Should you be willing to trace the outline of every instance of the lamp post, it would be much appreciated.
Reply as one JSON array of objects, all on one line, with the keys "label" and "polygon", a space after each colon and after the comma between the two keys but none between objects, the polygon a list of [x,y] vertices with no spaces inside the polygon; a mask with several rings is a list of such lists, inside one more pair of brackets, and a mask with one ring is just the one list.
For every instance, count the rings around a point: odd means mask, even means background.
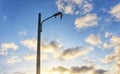
[{"label": "lamp post", "polygon": [[41,51],[41,37],[42,27],[42,23],[51,18],[53,17],[57,18],[55,17],[60,16],[60,19],[62,19],[63,14],[60,12],[58,12],[53,15],[47,18],[42,21],[41,20],[41,13],[38,14],[38,30],[37,43],[37,64],[36,69],[37,67],[36,72],[36,74],[40,74],[40,67],[41,65],[40,66],[41,62],[40,64],[41,60],[40,62],[41,56],[40,57]]}]

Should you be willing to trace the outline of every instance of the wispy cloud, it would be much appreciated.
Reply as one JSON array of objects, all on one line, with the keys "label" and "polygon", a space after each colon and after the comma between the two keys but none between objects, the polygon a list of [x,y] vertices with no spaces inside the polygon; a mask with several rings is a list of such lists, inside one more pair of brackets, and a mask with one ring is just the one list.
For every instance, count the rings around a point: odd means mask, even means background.
[{"label": "wispy cloud", "polygon": [[37,40],[35,39],[28,39],[20,41],[21,44],[29,49],[34,50],[38,49],[37,48]]},{"label": "wispy cloud", "polygon": [[22,35],[27,35],[27,31],[25,30],[21,31],[17,34],[21,36]]},{"label": "wispy cloud", "polygon": [[104,44],[103,42],[103,48],[106,49],[110,49],[114,47],[112,46],[115,46],[110,43],[105,42]]},{"label": "wispy cloud", "polygon": [[24,59],[28,61],[35,60],[33,61],[37,61],[34,59],[36,59],[36,55],[34,54],[30,54],[25,56],[24,55]]},{"label": "wispy cloud", "polygon": [[97,45],[102,43],[100,36],[100,34],[91,34],[91,35],[87,37],[85,41],[90,44],[93,45]]},{"label": "wispy cloud", "polygon": [[14,64],[22,61],[18,56],[12,56],[12,57],[8,59],[8,63],[10,64]]},{"label": "wispy cloud", "polygon": [[113,34],[109,32],[105,32],[105,38],[107,38],[113,35]]},{"label": "wispy cloud", "polygon": [[3,22],[5,22],[9,19],[8,18],[7,16],[2,16]]},{"label": "wispy cloud", "polygon": [[[27,61],[31,61],[35,62],[37,57],[35,56],[38,54],[29,54],[25,56],[24,55],[24,60]],[[47,58],[47,54],[45,53],[41,53],[41,58],[40,56],[41,61],[48,59]]]},{"label": "wispy cloud", "polygon": [[98,18],[97,18],[96,14],[88,14],[84,16],[76,19],[74,23],[76,28],[76,29],[80,30],[86,28],[94,26],[97,26],[98,22]]}]

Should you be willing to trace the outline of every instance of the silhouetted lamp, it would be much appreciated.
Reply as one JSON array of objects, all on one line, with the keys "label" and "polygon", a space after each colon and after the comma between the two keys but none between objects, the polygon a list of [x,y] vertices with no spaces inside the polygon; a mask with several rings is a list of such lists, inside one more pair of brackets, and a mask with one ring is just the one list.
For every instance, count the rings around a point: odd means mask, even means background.
[{"label": "silhouetted lamp", "polygon": [[36,72],[36,74],[40,74],[40,68],[41,64],[40,66],[41,59],[40,61],[41,57],[40,54],[41,54],[40,50],[41,52],[40,48],[41,49],[40,47],[41,43],[41,37],[42,27],[42,23],[51,18],[53,17],[57,18],[55,17],[60,16],[60,18],[61,20],[63,16],[62,12],[58,12],[53,15],[47,18],[42,21],[41,20],[41,13],[39,13],[38,18],[38,31],[37,44],[37,62],[36,69],[37,67]]}]

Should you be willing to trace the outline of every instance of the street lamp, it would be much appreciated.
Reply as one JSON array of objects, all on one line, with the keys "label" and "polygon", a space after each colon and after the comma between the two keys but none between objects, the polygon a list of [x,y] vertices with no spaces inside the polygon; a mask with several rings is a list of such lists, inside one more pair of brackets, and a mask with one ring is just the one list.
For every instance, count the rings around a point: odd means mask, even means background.
[{"label": "street lamp", "polygon": [[41,60],[40,55],[41,51],[40,53],[41,46],[40,48],[41,44],[41,37],[42,27],[42,23],[51,18],[53,17],[57,18],[55,17],[60,16],[60,19],[62,19],[63,14],[60,12],[58,12],[53,15],[47,18],[42,21],[41,20],[41,13],[39,13],[38,18],[38,31],[37,44],[37,68],[36,66],[37,70],[36,68],[36,74],[40,74],[40,68],[41,64],[40,66],[40,58]]}]

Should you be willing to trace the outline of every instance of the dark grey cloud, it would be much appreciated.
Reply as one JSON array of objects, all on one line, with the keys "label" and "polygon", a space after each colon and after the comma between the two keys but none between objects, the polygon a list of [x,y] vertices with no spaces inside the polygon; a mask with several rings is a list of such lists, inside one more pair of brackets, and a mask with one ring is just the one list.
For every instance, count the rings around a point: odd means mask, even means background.
[{"label": "dark grey cloud", "polygon": [[102,69],[98,69],[96,70],[92,73],[97,74],[103,74],[108,71]]},{"label": "dark grey cloud", "polygon": [[74,73],[76,73],[87,72],[94,69],[94,67],[92,66],[82,66],[80,67],[71,67],[71,71]]},{"label": "dark grey cloud", "polygon": [[89,73],[89,72],[93,74],[104,74],[108,71],[107,70],[101,69],[97,69],[93,66],[91,65],[89,66],[84,66],[78,67],[80,66],[75,66],[68,68],[60,66],[56,67],[57,68],[52,68],[51,71],[54,72],[60,72],[58,73],[63,74],[67,72],[69,74],[76,74]]}]

